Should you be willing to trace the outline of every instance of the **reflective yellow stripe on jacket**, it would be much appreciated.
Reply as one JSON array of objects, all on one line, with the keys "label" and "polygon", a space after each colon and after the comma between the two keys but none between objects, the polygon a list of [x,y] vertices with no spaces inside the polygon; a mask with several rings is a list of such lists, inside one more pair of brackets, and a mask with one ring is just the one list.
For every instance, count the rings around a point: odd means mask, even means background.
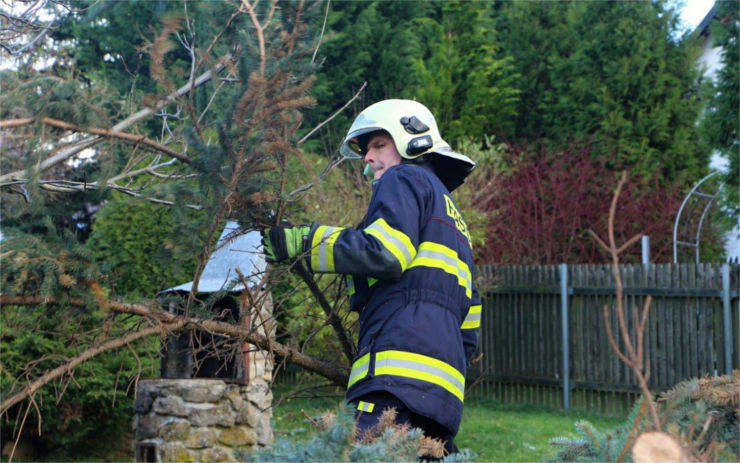
[{"label": "reflective yellow stripe on jacket", "polygon": [[339,234],[344,228],[320,225],[317,228],[312,238],[311,247],[311,266],[315,271],[324,272],[335,272],[335,267],[333,246]]},{"label": "reflective yellow stripe on jacket", "polygon": [[422,242],[420,246],[415,258],[408,267],[424,266],[440,269],[456,277],[459,283],[464,289],[468,298],[472,298],[472,274],[467,264],[458,257],[457,252],[441,244],[432,242]]},{"label": "reflective yellow stripe on jacket", "polygon": [[461,329],[475,329],[480,327],[481,321],[481,317],[482,305],[473,305],[471,306],[467,315],[461,326]]},{"label": "reflective yellow stripe on jacket", "polygon": [[379,218],[363,230],[368,234],[378,239],[382,244],[398,261],[403,272],[407,268],[416,255],[416,250],[408,236],[402,232],[391,227],[383,218]]},{"label": "reflective yellow stripe on jacket", "polygon": [[351,370],[348,384],[348,388],[352,386],[354,383],[367,376],[369,368],[370,353],[364,355],[354,362]]},{"label": "reflective yellow stripe on jacket", "polygon": [[[375,352],[374,376],[386,375],[410,378],[430,383],[443,388],[463,402],[464,399],[465,378],[459,371],[450,365],[437,359],[423,355],[414,353],[394,350]],[[353,363],[348,387],[367,376],[369,369],[370,354],[366,354]]]}]

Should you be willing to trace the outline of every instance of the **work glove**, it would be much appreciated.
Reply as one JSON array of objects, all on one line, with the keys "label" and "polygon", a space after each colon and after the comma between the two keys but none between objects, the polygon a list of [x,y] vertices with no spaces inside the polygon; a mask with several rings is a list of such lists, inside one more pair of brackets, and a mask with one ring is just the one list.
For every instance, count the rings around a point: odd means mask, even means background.
[{"label": "work glove", "polygon": [[307,238],[310,231],[310,226],[288,227],[277,226],[275,227],[261,230],[262,237],[261,242],[263,246],[266,261],[270,263],[279,263],[294,258],[303,252],[304,248],[304,242]]}]

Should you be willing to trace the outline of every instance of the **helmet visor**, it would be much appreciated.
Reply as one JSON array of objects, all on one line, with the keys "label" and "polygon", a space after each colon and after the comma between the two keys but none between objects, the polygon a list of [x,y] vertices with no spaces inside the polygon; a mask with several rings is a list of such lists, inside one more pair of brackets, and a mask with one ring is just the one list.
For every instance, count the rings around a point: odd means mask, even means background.
[{"label": "helmet visor", "polygon": [[340,154],[347,159],[362,159],[365,155],[365,150],[367,146],[368,138],[363,136],[385,129],[373,126],[371,126],[351,131],[343,141],[340,147]]},{"label": "helmet visor", "polygon": [[340,147],[340,153],[344,158],[351,159],[362,159],[364,156],[359,142],[356,137],[351,139],[343,141]]}]

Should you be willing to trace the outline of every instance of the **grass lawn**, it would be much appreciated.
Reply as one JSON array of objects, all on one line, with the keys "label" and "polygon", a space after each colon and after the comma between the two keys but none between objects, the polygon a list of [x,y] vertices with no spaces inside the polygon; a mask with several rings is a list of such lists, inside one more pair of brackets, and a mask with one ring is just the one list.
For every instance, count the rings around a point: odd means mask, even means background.
[{"label": "grass lawn", "polygon": [[[582,411],[567,412],[529,404],[503,404],[495,401],[475,398],[467,399],[462,424],[456,442],[459,448],[468,448],[477,453],[477,462],[538,462],[555,454],[557,450],[549,444],[553,437],[576,436],[574,424],[578,421],[585,419],[600,429],[611,429],[623,423],[626,418],[598,415]],[[306,439],[314,432],[305,415],[316,417],[330,410],[336,410],[342,401],[342,392],[335,390],[324,393],[321,398],[309,398],[307,394],[282,401],[273,408],[275,438]],[[274,391],[277,400],[288,390],[279,388]]]},{"label": "grass lawn", "polygon": [[466,401],[462,424],[456,442],[459,448],[468,448],[477,453],[479,462],[539,462],[546,458],[554,456],[558,449],[550,445],[550,440],[555,437],[576,436],[574,424],[580,420],[587,420],[599,429],[611,429],[625,422],[625,417],[602,416],[582,411],[562,411],[529,404],[505,404],[489,400],[472,398]]}]

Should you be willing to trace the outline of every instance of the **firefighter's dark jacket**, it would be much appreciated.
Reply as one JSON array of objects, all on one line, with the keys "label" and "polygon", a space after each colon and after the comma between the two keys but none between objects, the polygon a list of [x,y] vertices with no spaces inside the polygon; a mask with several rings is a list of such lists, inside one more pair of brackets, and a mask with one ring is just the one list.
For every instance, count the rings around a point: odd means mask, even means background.
[{"label": "firefighter's dark jacket", "polygon": [[466,368],[477,346],[477,332],[480,325],[481,303],[473,281],[473,263],[470,236],[466,224],[448,191],[434,173],[423,166],[402,164],[388,169],[374,187],[367,214],[358,228],[347,228],[313,225],[306,244],[311,271],[346,274],[352,309],[360,312],[358,353],[352,364],[346,401],[353,402],[369,392],[381,390],[392,393],[416,413],[427,416],[457,434],[462,414]]}]

